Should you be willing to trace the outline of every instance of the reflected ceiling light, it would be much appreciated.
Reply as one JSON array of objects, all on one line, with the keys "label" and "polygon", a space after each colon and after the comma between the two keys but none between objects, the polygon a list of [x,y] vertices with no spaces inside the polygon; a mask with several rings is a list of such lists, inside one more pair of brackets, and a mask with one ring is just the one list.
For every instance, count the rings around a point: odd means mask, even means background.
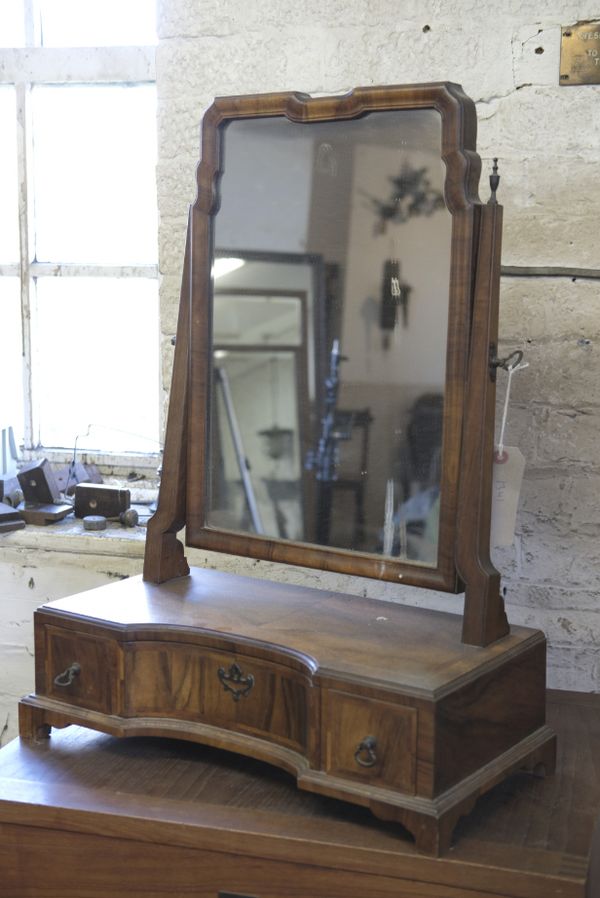
[{"label": "reflected ceiling light", "polygon": [[224,276],[240,268],[245,264],[245,260],[233,257],[220,257],[214,259],[212,270],[212,276],[214,280]]},{"label": "reflected ceiling light", "polygon": [[282,428],[275,424],[272,427],[259,431],[258,434],[261,438],[263,451],[273,460],[278,460],[283,457],[293,457],[293,448],[294,430],[290,428]]}]

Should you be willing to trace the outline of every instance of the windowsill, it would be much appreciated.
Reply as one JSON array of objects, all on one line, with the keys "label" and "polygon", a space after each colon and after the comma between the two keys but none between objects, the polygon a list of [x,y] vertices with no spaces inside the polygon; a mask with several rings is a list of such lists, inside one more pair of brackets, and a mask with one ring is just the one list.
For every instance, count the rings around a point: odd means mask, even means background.
[{"label": "windowsill", "polygon": [[133,527],[123,527],[116,522],[109,521],[105,530],[92,531],[83,529],[83,522],[75,517],[53,524],[49,524],[45,527],[39,527],[29,524],[22,530],[15,530],[0,536],[0,548],[29,549],[42,552],[63,552],[67,554],[86,555],[120,555],[132,558],[143,557],[146,540],[146,528],[141,526]]},{"label": "windowsill", "polygon": [[145,545],[146,528],[139,525],[129,529],[116,522],[108,522],[106,530],[100,531],[85,531],[81,520],[70,517],[62,521],[45,526],[28,525],[23,529],[0,535],[0,548],[23,549],[44,552],[63,553],[67,555],[108,555],[132,558],[143,558]]},{"label": "windowsill", "polygon": [[[71,513],[63,520],[45,525],[28,524],[22,529],[0,534],[0,551],[13,549],[37,552],[48,552],[69,555],[91,556],[95,555],[134,558],[143,558],[145,545],[146,525],[153,512],[149,507],[158,500],[158,483],[156,479],[156,468],[152,467],[153,476],[140,475],[139,479],[130,480],[115,475],[103,477],[103,485],[129,490],[131,507],[136,507],[141,522],[134,527],[125,527],[117,521],[107,520],[106,530],[88,531],[84,529],[83,521]],[[132,471],[127,465],[126,471]],[[35,457],[40,458],[39,452]],[[53,461],[56,465],[56,456]]]}]

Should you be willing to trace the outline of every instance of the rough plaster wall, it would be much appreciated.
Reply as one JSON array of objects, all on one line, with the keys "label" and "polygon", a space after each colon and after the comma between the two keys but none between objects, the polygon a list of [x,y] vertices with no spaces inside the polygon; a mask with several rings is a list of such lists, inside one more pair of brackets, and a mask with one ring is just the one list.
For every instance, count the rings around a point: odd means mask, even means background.
[{"label": "rough plaster wall", "polygon": [[[159,45],[158,49],[160,258],[164,372],[169,378],[172,355],[169,339],[175,327],[187,204],[194,196],[193,173],[198,153],[198,128],[203,110],[215,95],[292,89],[325,94],[359,85],[445,80],[458,81],[478,104],[480,153],[487,171],[492,155],[501,157],[501,199],[505,207],[503,265],[600,267],[595,193],[600,155],[599,87],[558,87],[560,27],[599,14],[593,4],[550,0],[536,4],[511,0],[500,8],[489,0],[460,0],[452,4],[438,0],[262,0],[159,0]],[[600,501],[600,400],[594,389],[600,373],[600,281],[563,278],[504,278],[501,293],[501,349],[524,348],[531,367],[516,379],[506,442],[520,445],[528,460],[514,547],[495,554],[504,576],[510,621],[540,626],[550,637],[549,680],[551,687],[600,690]],[[458,609],[458,599],[428,593],[425,599],[401,588],[280,568],[271,575],[337,588]],[[258,574],[269,566],[232,558],[221,565]]]},{"label": "rough plaster wall", "polygon": [[143,543],[123,543],[120,551],[113,554],[98,554],[64,550],[59,548],[55,551],[35,545],[19,546],[7,535],[2,537],[3,543],[0,561],[0,746],[17,735],[18,715],[17,705],[19,698],[34,689],[33,614],[38,606],[52,600],[97,587],[141,572]]}]

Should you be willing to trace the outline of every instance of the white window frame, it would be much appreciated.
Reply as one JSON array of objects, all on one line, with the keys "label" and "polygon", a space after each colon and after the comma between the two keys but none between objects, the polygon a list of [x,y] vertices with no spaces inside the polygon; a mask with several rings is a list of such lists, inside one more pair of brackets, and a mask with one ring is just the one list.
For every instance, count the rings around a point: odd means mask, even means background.
[{"label": "white window frame", "polygon": [[[48,48],[36,46],[34,0],[24,0],[25,30],[25,46],[21,48],[0,49],[0,85],[13,85],[16,95],[19,235],[20,257],[17,264],[0,264],[0,276],[20,277],[23,355],[24,439],[22,454],[25,459],[39,457],[41,453],[55,463],[66,463],[72,458],[72,450],[37,446],[36,441],[37,426],[32,390],[32,319],[33,311],[31,299],[33,280],[42,277],[79,277],[158,278],[158,265],[105,265],[46,263],[34,261],[30,250],[33,230],[33,198],[31,186],[31,91],[33,86],[41,84],[121,84],[126,85],[155,83],[155,46],[124,46],[81,48]],[[81,450],[78,457],[96,463],[108,473],[122,474],[135,469],[156,470],[160,453],[118,453]],[[159,390],[155,401],[159,404]]]}]

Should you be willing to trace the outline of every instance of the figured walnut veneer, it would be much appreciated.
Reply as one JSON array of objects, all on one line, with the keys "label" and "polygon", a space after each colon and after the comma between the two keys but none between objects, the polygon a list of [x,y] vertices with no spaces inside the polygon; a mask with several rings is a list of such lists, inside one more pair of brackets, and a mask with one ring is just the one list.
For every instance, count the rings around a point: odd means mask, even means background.
[{"label": "figured walnut veneer", "polygon": [[[454,824],[476,798],[510,770],[539,763],[553,764],[554,739],[544,722],[544,638],[536,631],[515,627],[507,638],[483,650],[460,643],[461,617],[360,598],[193,568],[191,575],[159,586],[134,578],[43,606],[35,615],[37,692],[21,702],[23,732],[34,735],[38,728],[76,722],[118,735],[175,735],[267,760],[294,773],[301,788],[363,804],[383,818],[405,823],[425,850],[437,852],[448,846]],[[69,685],[57,685],[56,677],[76,662],[80,669]],[[367,736],[375,740],[374,760],[358,747]],[[222,681],[236,664],[240,680]]]}]

